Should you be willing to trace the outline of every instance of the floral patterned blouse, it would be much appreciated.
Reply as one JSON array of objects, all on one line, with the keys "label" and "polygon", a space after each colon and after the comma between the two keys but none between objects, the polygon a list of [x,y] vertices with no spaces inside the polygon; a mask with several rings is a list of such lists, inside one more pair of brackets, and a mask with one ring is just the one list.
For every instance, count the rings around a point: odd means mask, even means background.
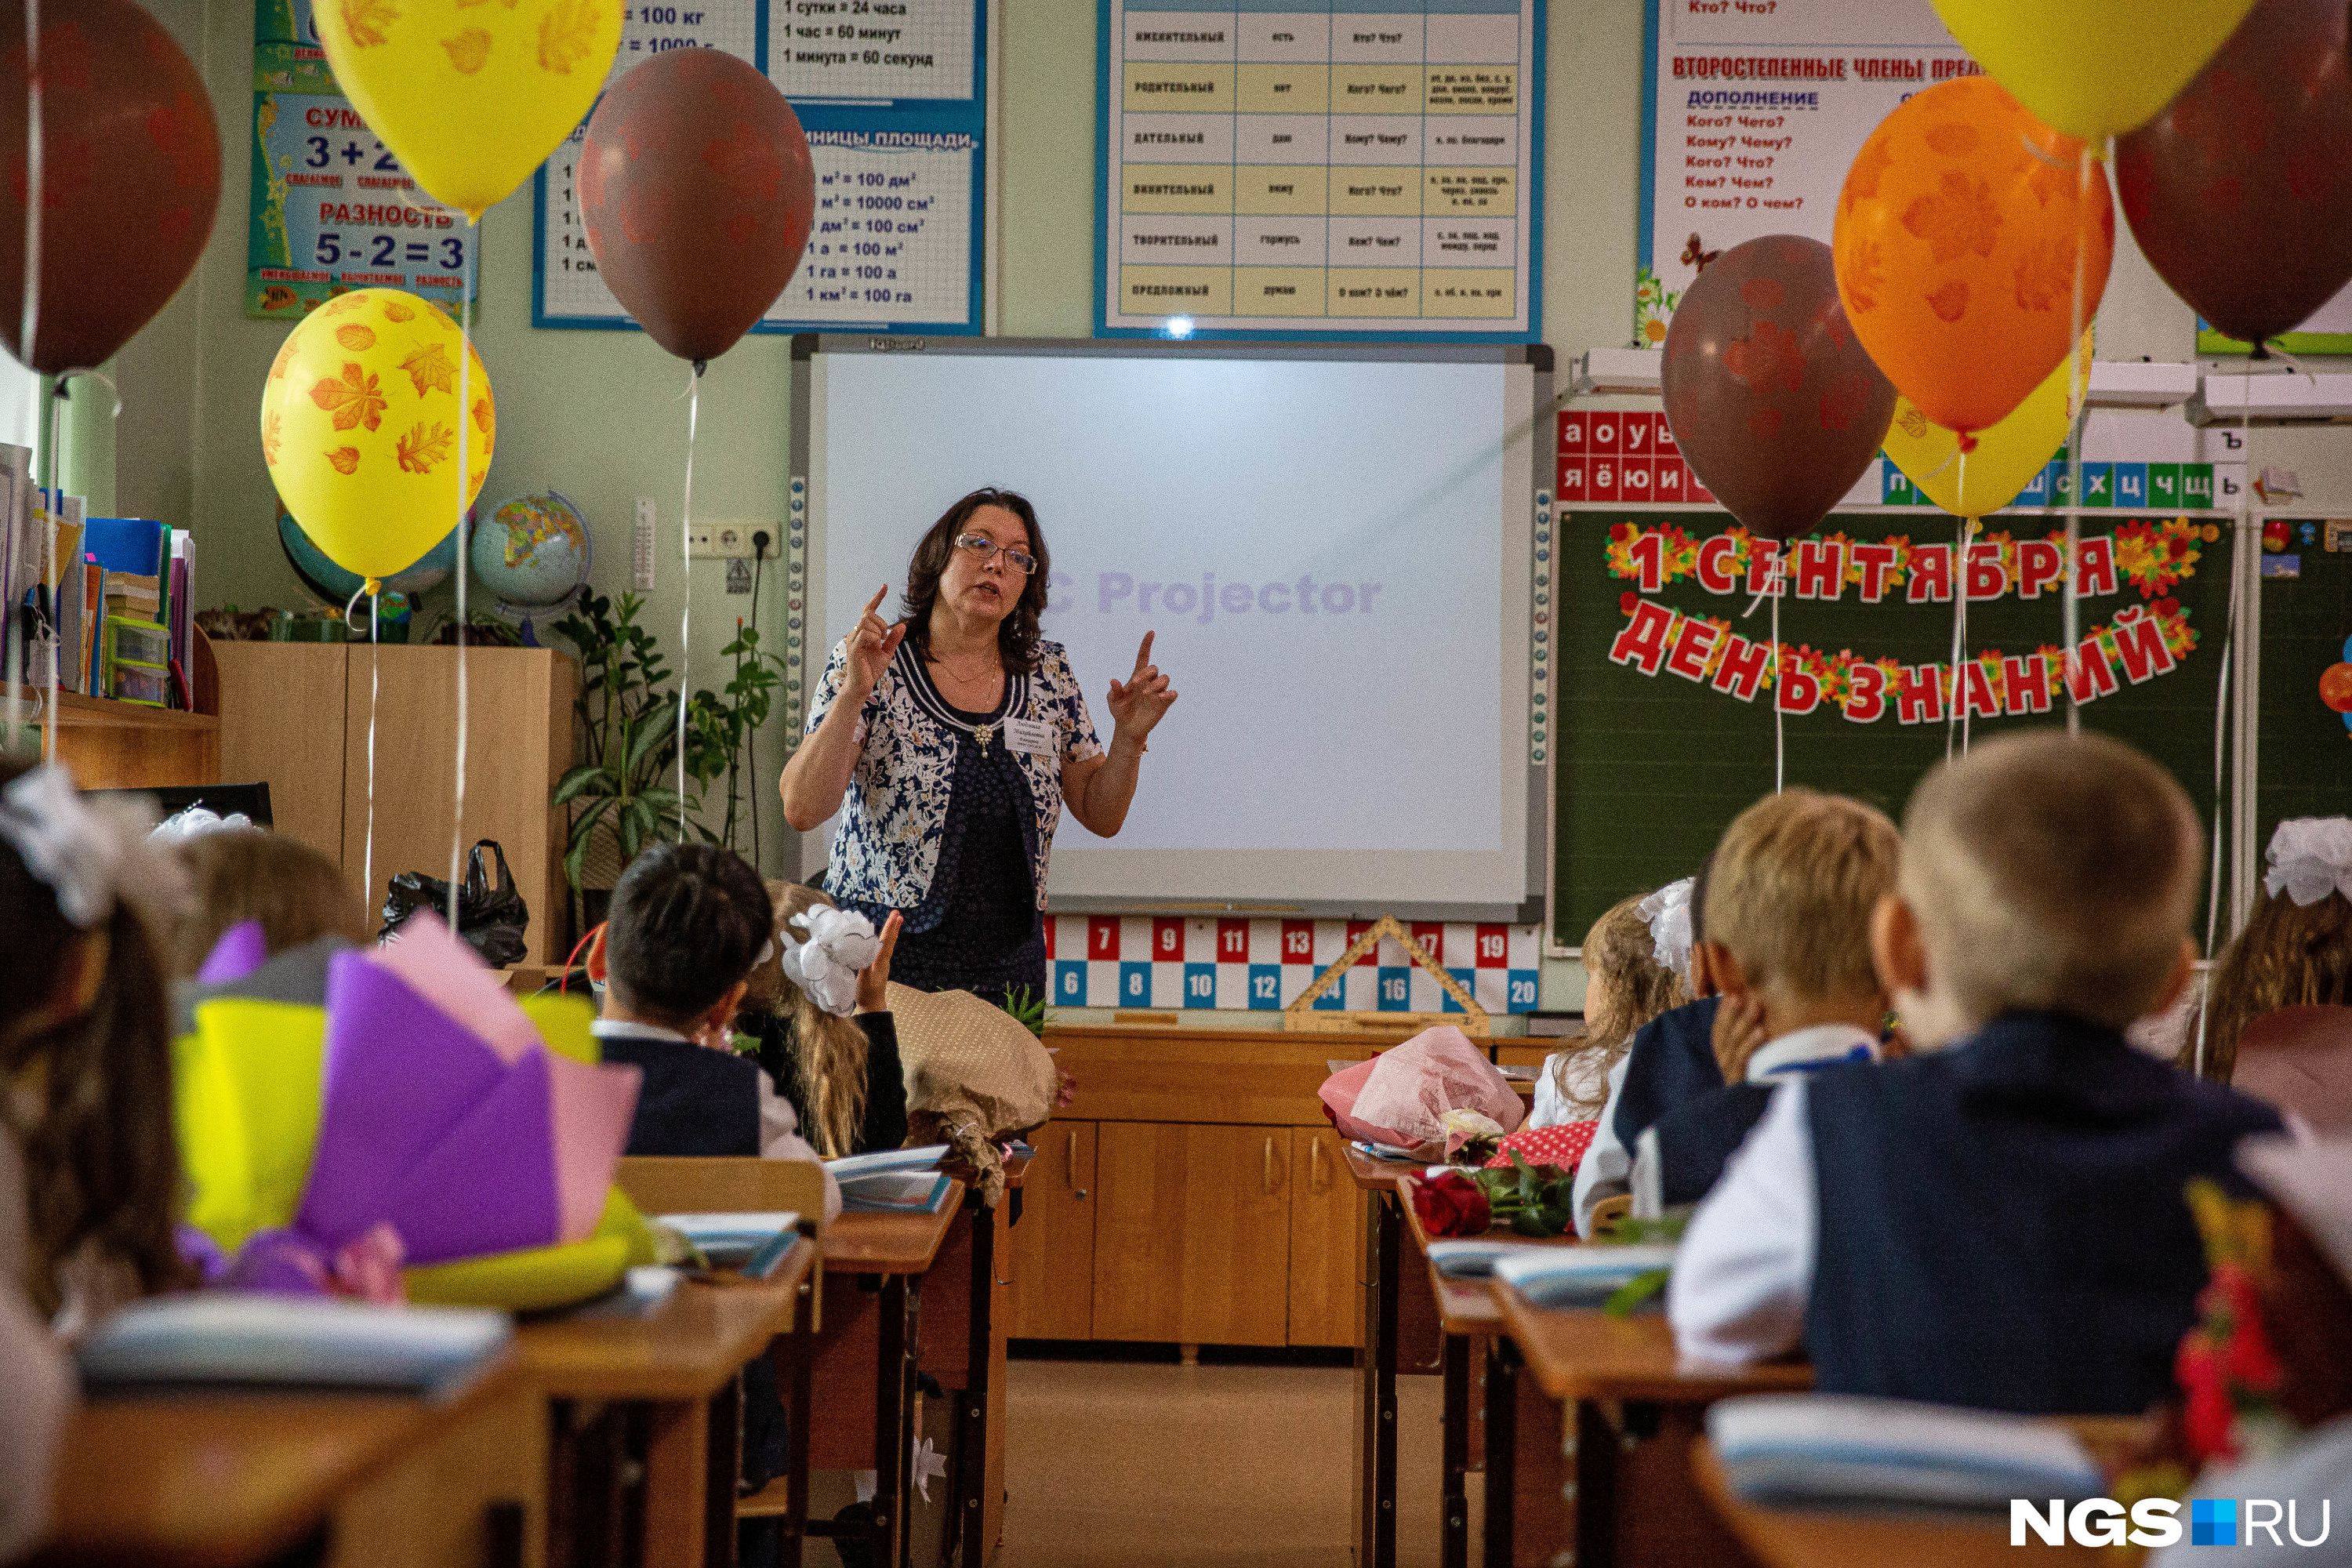
[{"label": "floral patterned blouse", "polygon": [[[924,678],[913,643],[903,642],[860,713],[861,746],[830,848],[827,889],[836,898],[910,910],[923,903],[938,868],[960,745],[978,741],[972,723],[956,717]],[[1040,640],[1036,671],[1028,675],[1008,672],[1003,717],[1050,723],[1059,742],[1052,755],[1015,751],[1036,816],[1033,873],[1035,904],[1044,910],[1052,837],[1062,812],[1062,764],[1103,754],[1084,700],[1061,644]],[[845,670],[847,637],[835,646],[810,703],[803,733],[813,732],[840,693]],[[1001,728],[988,739],[995,746],[1008,744]]]}]

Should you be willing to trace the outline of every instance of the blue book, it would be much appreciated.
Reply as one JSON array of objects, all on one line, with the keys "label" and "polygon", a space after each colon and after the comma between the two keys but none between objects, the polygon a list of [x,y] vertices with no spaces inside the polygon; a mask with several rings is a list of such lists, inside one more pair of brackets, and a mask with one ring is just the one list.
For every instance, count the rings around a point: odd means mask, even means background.
[{"label": "blue book", "polygon": [[953,1185],[950,1177],[934,1171],[900,1170],[871,1172],[839,1179],[844,1213],[914,1213],[937,1214],[945,1204]]},{"label": "blue book", "polygon": [[714,1268],[734,1268],[752,1279],[764,1278],[774,1271],[800,1237],[801,1215],[792,1211],[677,1214],[657,1215],[656,1220],[685,1236]]},{"label": "blue book", "polygon": [[142,519],[91,517],[85,520],[82,549],[86,557],[92,558],[106,571],[160,577],[169,570],[165,553],[165,526],[159,521]]},{"label": "blue book", "polygon": [[485,1309],[379,1306],[338,1300],[220,1291],[201,1291],[135,1301],[107,1320],[79,1350],[81,1376],[90,1389],[121,1391],[164,1387],[220,1386],[327,1388],[414,1394],[443,1399],[465,1385],[505,1349],[513,1332],[507,1313]]}]

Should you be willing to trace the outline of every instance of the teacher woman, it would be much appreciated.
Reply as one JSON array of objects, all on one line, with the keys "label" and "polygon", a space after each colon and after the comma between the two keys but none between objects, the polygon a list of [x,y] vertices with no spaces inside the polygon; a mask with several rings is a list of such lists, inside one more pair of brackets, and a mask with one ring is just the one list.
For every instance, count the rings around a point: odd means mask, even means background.
[{"label": "teacher woman", "polygon": [[835,649],[813,696],[804,740],[782,773],[785,817],[804,833],[839,811],[825,883],[835,900],[881,922],[892,910],[903,915],[892,977],[922,990],[967,989],[1003,1005],[1024,988],[1034,1000],[1047,997],[1042,920],[1052,838],[1065,805],[1095,836],[1115,837],[1129,806],[1147,736],[1178,696],[1150,660],[1152,635],[1145,634],[1131,677],[1110,684],[1107,703],[1115,729],[1108,752],[1100,744],[1063,647],[1038,636],[1047,595],[1049,552],[1030,502],[1011,491],[985,488],[960,499],[922,537],[908,568],[902,620],[887,626],[877,616],[887,584]]}]

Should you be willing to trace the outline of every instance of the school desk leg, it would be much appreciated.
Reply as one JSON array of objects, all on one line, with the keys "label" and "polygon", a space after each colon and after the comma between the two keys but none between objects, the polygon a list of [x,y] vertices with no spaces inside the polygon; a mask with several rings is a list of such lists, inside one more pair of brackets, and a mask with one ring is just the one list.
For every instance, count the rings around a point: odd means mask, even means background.
[{"label": "school desk leg", "polygon": [[1469,1373],[1471,1342],[1467,1336],[1447,1335],[1444,1341],[1443,1392],[1441,1568],[1468,1568],[1466,1481],[1469,1460],[1468,1433],[1470,1404]]},{"label": "school desk leg", "polygon": [[1363,1333],[1356,1355],[1358,1409],[1356,1441],[1359,1535],[1356,1560],[1359,1568],[1395,1568],[1395,1534],[1398,1298],[1402,1218],[1392,1193],[1372,1193],[1366,1205],[1363,1278]]},{"label": "school desk leg", "polygon": [[815,1274],[799,1286],[788,1331],[772,1347],[787,1407],[786,1474],[789,1494],[779,1542],[779,1568],[801,1568],[807,1527],[810,1436]]},{"label": "school desk leg", "polygon": [[961,1568],[981,1568],[986,1560],[987,1423],[992,1339],[992,1307],[997,1216],[974,1190],[967,1208],[972,1241],[966,1387],[954,1397],[957,1485],[949,1499],[954,1514],[950,1526]]},{"label": "school desk leg", "polygon": [[1571,1403],[1567,1418],[1570,1425],[1567,1443],[1575,1478],[1575,1534],[1577,1568],[1612,1568],[1616,1553],[1616,1465],[1620,1448],[1619,1434],[1603,1408],[1596,1402],[1580,1400]]},{"label": "school desk leg", "polygon": [[1488,1341],[1486,1359],[1484,1510],[1482,1561],[1485,1568],[1513,1568],[1516,1468],[1517,1388],[1520,1361],[1514,1342],[1500,1333]]},{"label": "school desk leg", "polygon": [[919,1280],[896,1274],[884,1277],[880,1296],[876,1436],[876,1521],[884,1561],[897,1568],[908,1568],[912,1539],[906,1521],[909,1505],[908,1464],[911,1443],[910,1426],[919,1316]]},{"label": "school desk leg", "polygon": [[646,1449],[643,1511],[644,1568],[704,1568],[705,1563],[732,1563],[732,1470],[727,1476],[725,1554],[711,1557],[718,1468],[719,1407],[724,1403],[728,1410],[725,1452],[734,1453],[734,1402],[717,1396],[708,1402],[660,1402],[652,1405]]}]

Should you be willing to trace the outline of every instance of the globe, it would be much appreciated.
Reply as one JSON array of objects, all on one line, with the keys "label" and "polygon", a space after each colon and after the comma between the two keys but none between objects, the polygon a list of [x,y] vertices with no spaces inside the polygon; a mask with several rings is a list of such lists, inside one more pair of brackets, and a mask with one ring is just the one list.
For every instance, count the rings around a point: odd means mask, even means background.
[{"label": "globe", "polygon": [[472,577],[498,599],[503,611],[523,619],[526,644],[530,643],[530,616],[561,609],[573,601],[587,582],[593,557],[587,523],[572,502],[555,490],[508,500],[474,528],[468,556]]},{"label": "globe", "polygon": [[[289,564],[306,588],[329,606],[345,607],[363,585],[363,579],[330,560],[280,504],[276,519],[280,543]],[[457,564],[455,528],[415,565],[382,580],[384,589],[413,598],[447,579]]]}]

